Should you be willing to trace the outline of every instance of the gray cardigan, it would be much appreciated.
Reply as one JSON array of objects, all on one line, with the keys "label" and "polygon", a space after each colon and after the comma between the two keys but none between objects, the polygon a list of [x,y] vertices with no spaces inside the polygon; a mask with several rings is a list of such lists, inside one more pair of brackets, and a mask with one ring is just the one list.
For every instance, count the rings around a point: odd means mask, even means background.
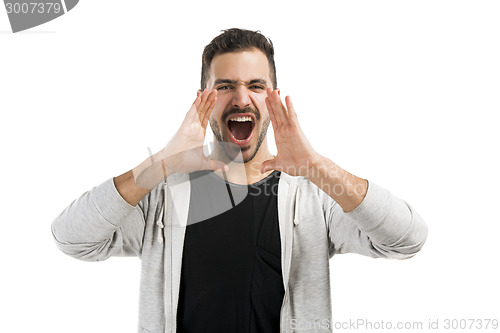
[{"label": "gray cardigan", "polygon": [[[422,248],[427,236],[427,226],[420,216],[405,202],[376,184],[369,182],[368,191],[362,203],[352,212],[345,213],[333,199],[304,177],[293,177],[282,172],[278,186],[278,215],[281,244],[283,280],[285,291],[280,317],[280,332],[332,332],[332,317],[329,266],[329,260],[334,254],[351,252],[373,257],[404,259],[412,257]],[[159,185],[141,200],[136,207],[130,205],[121,197],[111,178],[83,194],[69,205],[52,223],[51,227],[57,246],[65,253],[76,258],[89,261],[101,261],[113,256],[139,256],[141,260],[141,271],[139,321],[138,332],[175,332],[183,247],[190,196],[190,182],[187,174],[175,174]]]}]

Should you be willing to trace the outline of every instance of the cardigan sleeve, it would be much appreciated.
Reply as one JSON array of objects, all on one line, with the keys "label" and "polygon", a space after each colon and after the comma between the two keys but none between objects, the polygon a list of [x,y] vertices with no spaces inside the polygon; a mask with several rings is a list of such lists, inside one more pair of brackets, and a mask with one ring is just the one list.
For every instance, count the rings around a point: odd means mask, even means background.
[{"label": "cardigan sleeve", "polygon": [[359,206],[350,212],[344,212],[340,205],[324,193],[326,202],[325,206],[330,246],[330,257],[337,253],[357,253],[373,257],[381,257],[397,259],[405,259],[413,257],[423,246],[426,240],[428,232],[427,225],[418,213],[405,201],[397,197],[387,190],[369,181],[367,194]]},{"label": "cardigan sleeve", "polygon": [[101,261],[113,256],[139,256],[141,252],[145,223],[144,215],[140,204],[134,207],[126,202],[118,192],[112,178],[84,193],[61,212],[51,224],[51,230],[57,246],[62,252],[75,258],[87,261]]}]

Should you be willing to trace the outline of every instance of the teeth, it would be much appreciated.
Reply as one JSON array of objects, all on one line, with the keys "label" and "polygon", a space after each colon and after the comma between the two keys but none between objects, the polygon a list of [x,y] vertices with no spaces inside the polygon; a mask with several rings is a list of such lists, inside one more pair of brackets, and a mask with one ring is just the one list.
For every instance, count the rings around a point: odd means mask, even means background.
[{"label": "teeth", "polygon": [[240,122],[251,121],[251,117],[250,116],[246,116],[244,117],[235,117],[230,119],[230,121],[236,121]]}]

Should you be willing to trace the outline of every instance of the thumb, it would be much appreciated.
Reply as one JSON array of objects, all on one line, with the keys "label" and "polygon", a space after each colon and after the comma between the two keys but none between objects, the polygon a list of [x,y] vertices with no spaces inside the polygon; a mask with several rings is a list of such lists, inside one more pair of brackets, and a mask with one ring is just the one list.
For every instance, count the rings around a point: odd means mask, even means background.
[{"label": "thumb", "polygon": [[260,170],[261,173],[264,173],[270,170],[274,170],[278,167],[276,162],[276,158],[272,158],[274,159],[264,161],[261,165]]}]

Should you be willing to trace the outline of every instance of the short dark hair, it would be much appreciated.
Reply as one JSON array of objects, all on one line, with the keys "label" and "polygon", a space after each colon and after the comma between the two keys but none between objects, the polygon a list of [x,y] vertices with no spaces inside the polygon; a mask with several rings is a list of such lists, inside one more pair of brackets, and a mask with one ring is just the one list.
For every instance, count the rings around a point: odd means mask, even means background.
[{"label": "short dark hair", "polygon": [[201,84],[201,90],[205,90],[209,74],[211,63],[215,56],[226,53],[233,52],[247,51],[256,48],[264,53],[268,59],[270,78],[273,85],[273,89],[277,88],[276,68],[274,60],[274,48],[271,40],[260,33],[260,30],[254,31],[236,28],[230,28],[232,29],[220,30],[223,32],[213,39],[204,49],[202,57]]}]

